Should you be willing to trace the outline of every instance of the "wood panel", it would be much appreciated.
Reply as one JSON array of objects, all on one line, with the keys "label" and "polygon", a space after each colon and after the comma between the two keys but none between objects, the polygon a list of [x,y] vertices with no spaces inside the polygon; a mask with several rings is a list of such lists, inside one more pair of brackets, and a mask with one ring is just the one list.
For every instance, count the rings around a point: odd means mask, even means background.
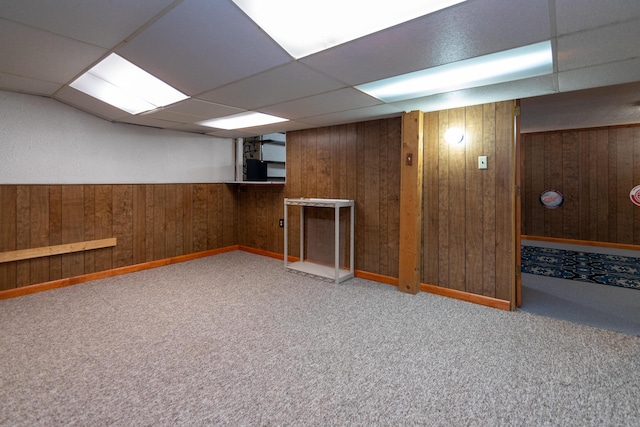
[{"label": "wood panel", "polygon": [[[423,218],[422,280],[425,284],[508,301],[513,297],[515,263],[513,241],[515,235],[514,217],[515,154],[513,140],[513,102],[509,101],[424,114],[424,148],[425,170],[423,178],[424,195]],[[454,126],[464,129],[465,138],[462,144],[449,145],[444,138],[445,130]],[[488,170],[478,170],[478,158],[481,154],[488,156]]]},{"label": "wood panel", "polygon": [[483,135],[482,137],[483,155],[487,155],[489,160],[488,169],[483,171],[482,176],[482,199],[483,213],[482,211],[483,246],[482,250],[483,254],[483,277],[482,295],[492,297],[496,297],[496,216],[507,213],[498,211],[495,201],[496,195],[496,191],[502,191],[496,187],[496,166],[494,163],[499,160],[496,155],[496,107],[494,102],[483,106]]},{"label": "wood panel", "polygon": [[[284,253],[284,230],[279,225],[279,220],[284,218],[284,197],[285,191],[283,185],[261,186],[241,186],[238,195],[238,239],[241,245],[269,252]],[[297,228],[298,220],[297,211],[290,218],[291,225]],[[291,252],[292,254],[297,255],[297,253]]]},{"label": "wood panel", "polygon": [[[392,277],[398,277],[399,273],[399,235],[400,213],[400,186],[397,178],[400,174],[400,163],[392,159],[401,159],[401,144],[396,142],[401,140],[401,120],[387,120],[387,138],[384,144],[387,149],[387,167],[384,175],[386,183],[386,187],[381,187],[382,204],[386,206],[387,214],[387,237],[386,241],[388,260],[387,266],[388,270],[385,275]],[[381,243],[385,245],[385,242],[381,236]]]},{"label": "wood panel", "polygon": [[[166,258],[167,254],[180,256],[237,244],[237,194],[225,184],[101,184],[97,185],[0,185],[0,252],[11,251],[115,237],[118,245],[112,247],[27,260],[7,262],[0,265],[0,291],[34,284],[63,279]],[[195,235],[197,245],[192,244]]]},{"label": "wood panel", "polygon": [[[95,212],[94,216],[95,238],[98,239],[113,237],[113,198],[112,185],[95,185],[92,193],[95,198],[94,205]],[[103,271],[113,268],[113,249],[101,249],[96,251],[95,256],[95,267],[88,267],[92,271]],[[88,191],[85,195],[87,197],[92,197]]]},{"label": "wood panel", "polygon": [[496,248],[496,255],[495,298],[515,302],[515,236],[515,152],[514,129],[514,113],[515,103],[511,101],[496,103],[495,107],[496,173],[496,193],[495,197],[496,211],[496,230],[495,234]]},{"label": "wood panel", "polygon": [[[640,208],[632,204],[629,198],[631,188],[640,183],[638,168],[640,164],[640,125],[622,126],[527,134],[523,135],[522,178],[524,193],[521,210],[523,217],[521,233],[526,235],[617,243],[640,244],[640,232],[638,223]],[[544,208],[539,202],[539,194],[547,188],[554,188],[564,193],[565,201],[561,208],[551,210]]]},{"label": "wood panel", "polygon": [[[467,183],[465,156],[466,150],[473,146],[472,141],[466,140],[459,144],[448,144],[449,152],[449,179],[448,218],[450,231],[448,235],[449,243],[449,254],[448,258],[449,268],[449,282],[447,287],[458,290],[465,291],[466,262],[466,232],[465,222]],[[460,108],[440,113],[448,115],[448,126],[466,130],[465,119],[466,109]]]},{"label": "wood panel", "polygon": [[380,138],[380,121],[370,121],[365,123],[364,136],[366,144],[374,144],[378,149],[375,151],[365,148],[364,153],[367,178],[362,180],[364,183],[364,217],[364,242],[366,247],[370,249],[364,251],[364,261],[361,269],[366,271],[375,272],[379,268],[380,224],[380,161],[379,157],[384,145]]},{"label": "wood panel", "polygon": [[[30,187],[30,235],[29,244],[31,248],[47,246],[50,244],[49,237],[50,232],[49,203],[49,187],[42,185],[36,185]],[[30,283],[39,283],[48,280],[50,271],[50,259],[47,257],[30,260]]]},{"label": "wood panel", "polygon": [[[80,185],[66,185],[62,187],[62,243],[69,243],[80,242],[84,240],[84,186]],[[62,255],[62,276],[66,278],[82,275],[85,271],[84,253],[74,253]],[[108,238],[113,236],[104,236]]]},{"label": "wood panel", "polygon": [[439,159],[439,143],[440,139],[439,126],[439,114],[434,112],[424,114],[424,130],[423,135],[424,139],[423,174],[423,220],[422,231],[423,235],[422,264],[422,282],[435,285],[440,284],[439,277],[440,246],[439,242],[440,218],[440,207],[439,176],[440,172]]},{"label": "wood panel", "polygon": [[[17,186],[16,209],[17,214],[16,229],[16,243],[15,248],[19,250],[22,249],[27,249],[31,247],[29,241],[30,231],[30,186],[22,185]],[[16,265],[16,278],[17,286],[25,286],[30,284],[30,261],[18,261]]]},{"label": "wood panel", "polygon": [[[95,240],[95,186],[89,185],[84,185],[84,241]],[[95,272],[95,261],[96,251],[92,250],[84,253],[85,265],[85,270],[87,273],[91,273]],[[51,231],[51,241],[55,235],[61,233],[62,225],[58,224],[59,228],[59,232]],[[50,204],[50,209],[52,209],[58,204],[51,201]],[[62,239],[58,239],[55,243],[52,240],[51,244],[60,244]],[[54,278],[52,274],[53,280],[62,278],[61,274]],[[54,262],[56,257],[50,257],[51,262]],[[55,186],[59,189],[59,193],[61,194],[61,186]],[[52,190],[50,194],[52,196],[55,194]],[[54,221],[52,221],[52,228],[54,225]]]},{"label": "wood panel", "polygon": [[[16,235],[17,215],[17,186],[0,185],[0,251],[9,251],[16,250],[17,234]],[[0,264],[0,291],[10,289],[17,283],[17,263]]]},{"label": "wood panel", "polygon": [[483,203],[479,203],[478,195],[483,193],[484,184],[483,180],[486,170],[478,170],[478,156],[485,155],[483,144],[484,140],[483,125],[483,105],[466,108],[465,127],[466,148],[465,183],[465,237],[466,258],[465,269],[465,281],[464,290],[476,294],[483,294],[483,257],[484,253],[483,249]]},{"label": "wood panel", "polygon": [[[400,117],[314,129],[287,132],[287,174],[286,183],[282,192],[262,188],[241,189],[238,200],[240,223],[253,228],[251,216],[255,218],[259,215],[243,208],[250,205],[255,192],[262,192],[277,200],[278,209],[265,200],[266,206],[273,206],[266,223],[268,231],[283,216],[283,198],[320,197],[352,199],[356,201],[355,268],[373,273],[398,277],[399,191],[400,126]],[[307,243],[312,245],[311,252],[322,261],[333,264],[333,241],[312,237],[326,235],[333,236],[333,214],[325,209],[307,209],[307,217],[312,227],[306,230]],[[299,207],[289,207],[289,253],[296,256],[299,252]],[[283,252],[282,228],[275,233],[267,235],[268,241],[260,249],[278,253]],[[253,247],[252,234],[240,230],[239,241],[241,245]],[[345,266],[349,264],[348,237],[345,232],[341,245],[347,247],[340,259]],[[348,213],[341,212],[340,226],[349,229]]]}]

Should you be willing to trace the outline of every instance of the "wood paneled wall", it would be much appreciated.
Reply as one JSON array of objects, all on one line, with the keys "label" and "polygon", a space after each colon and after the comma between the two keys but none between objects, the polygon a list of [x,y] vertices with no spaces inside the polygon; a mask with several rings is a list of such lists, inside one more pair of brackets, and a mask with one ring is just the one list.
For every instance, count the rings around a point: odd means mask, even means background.
[{"label": "wood paneled wall", "polygon": [[64,278],[237,244],[237,202],[232,188],[224,184],[133,184],[129,185],[0,185],[0,252],[112,237],[118,238],[116,247],[0,264],[0,290],[4,290]]},{"label": "wood paneled wall", "polygon": [[[515,192],[514,101],[508,101],[424,114],[423,247],[422,279],[424,283],[511,301],[514,282],[515,260],[514,198]],[[455,126],[465,131],[465,140],[459,145],[448,144],[444,139],[444,131]],[[488,156],[488,170],[478,170],[478,158],[481,154]]]},{"label": "wood paneled wall", "polygon": [[[522,138],[522,149],[521,174],[523,195],[521,212],[522,218],[522,234],[528,235],[572,239],[640,245],[640,207],[634,206],[629,197],[630,190],[640,183],[640,124],[635,126],[613,127],[525,134]],[[564,204],[558,209],[547,209],[539,203],[539,194],[550,187],[563,192]]]},{"label": "wood paneled wall", "polygon": [[283,219],[285,186],[279,185],[243,185],[234,187],[238,197],[238,244],[266,251],[284,254],[284,229],[279,227],[279,219]]},{"label": "wood paneled wall", "polygon": [[[393,277],[398,277],[399,196],[400,180],[401,118],[394,118],[292,132],[287,132],[287,174],[285,192],[287,198],[310,197],[352,199],[356,201],[355,240],[355,269]],[[309,219],[308,242],[323,242],[324,247],[316,247],[306,251],[317,254],[320,262],[333,263],[333,211],[321,208],[307,209]],[[290,222],[289,253],[295,255],[299,254],[299,240],[298,207],[290,207]],[[348,230],[348,211],[344,208],[340,218]],[[346,249],[343,257],[346,266],[349,255]],[[344,245],[349,248],[345,237]]]}]

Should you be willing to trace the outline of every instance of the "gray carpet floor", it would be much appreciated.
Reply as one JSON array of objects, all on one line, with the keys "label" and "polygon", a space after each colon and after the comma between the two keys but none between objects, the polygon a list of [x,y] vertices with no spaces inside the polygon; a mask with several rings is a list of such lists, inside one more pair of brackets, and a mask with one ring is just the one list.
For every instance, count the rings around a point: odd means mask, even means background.
[{"label": "gray carpet floor", "polygon": [[523,289],[523,301],[522,310],[533,314],[551,317],[568,321],[632,335],[640,336],[640,290],[610,286],[579,281],[566,280],[529,274],[522,274]]},{"label": "gray carpet floor", "polygon": [[[578,279],[574,280],[569,280],[546,276],[522,273],[522,289],[523,301],[522,310],[534,314],[551,317],[632,335],[640,336],[640,289],[626,288],[586,282]],[[582,252],[629,257],[637,259],[640,266],[640,253],[636,251],[592,246],[561,244],[553,242],[531,241],[524,240],[522,245]]]},{"label": "gray carpet floor", "polygon": [[0,302],[0,426],[113,425],[195,425],[264,426],[277,425],[342,426],[401,425],[468,426],[537,426],[640,425],[640,337],[590,327],[521,311],[507,312],[424,293],[413,296],[400,293],[395,287],[355,278],[338,285],[284,271],[281,261],[238,251]]}]

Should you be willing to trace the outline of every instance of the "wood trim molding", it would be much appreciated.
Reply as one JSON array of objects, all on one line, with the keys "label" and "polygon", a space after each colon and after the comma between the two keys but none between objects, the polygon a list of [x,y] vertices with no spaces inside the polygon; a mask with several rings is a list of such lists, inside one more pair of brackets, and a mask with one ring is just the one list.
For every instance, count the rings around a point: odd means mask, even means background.
[{"label": "wood trim molding", "polygon": [[237,245],[224,247],[165,259],[132,265],[68,278],[12,289],[0,291],[0,300],[12,298],[30,294],[92,281],[134,272],[196,259],[215,255],[240,249]]},{"label": "wood trim molding", "polygon": [[387,284],[395,286],[399,286],[399,279],[392,277],[364,271],[360,270],[355,270],[354,275],[356,277]]},{"label": "wood trim molding", "polygon": [[[258,249],[242,245],[238,245],[238,250],[239,250],[259,255],[273,258],[281,260],[284,260],[284,254]],[[289,254],[288,259],[289,262],[294,262],[299,261],[299,257],[295,257],[290,255]]]},{"label": "wood trim molding", "polygon": [[493,308],[501,309],[507,311],[511,311],[512,309],[510,301],[479,295],[457,290],[421,283],[420,286],[421,291],[438,295],[452,298],[481,305]]},{"label": "wood trim molding", "polygon": [[[262,250],[240,245],[234,245],[160,260],[93,273],[13,289],[0,291],[0,300],[12,298],[59,288],[144,270],[163,266],[238,250],[282,260],[284,259],[283,254]],[[510,310],[510,303],[507,301],[421,283],[420,291],[439,295],[504,310]],[[398,286],[400,281],[396,278],[355,269],[354,276],[361,278],[391,285]],[[297,258],[289,256],[290,261],[297,261]]]},{"label": "wood trim molding", "polygon": [[560,238],[547,237],[541,236],[521,235],[521,240],[541,241],[564,244],[568,244],[588,246],[611,248],[615,249],[630,250],[640,251],[640,245],[628,244],[624,244],[608,242],[591,241]]},{"label": "wood trim molding", "polygon": [[[481,305],[504,310],[511,311],[511,305],[509,301],[494,298],[441,287],[420,283],[420,291],[426,292]],[[360,278],[399,287],[399,279],[394,277],[387,276],[360,270],[354,270],[354,276]],[[277,253],[240,245],[237,249],[255,254],[283,260],[285,255]],[[289,256],[290,261],[294,262],[299,259]]]},{"label": "wood trim molding", "polygon": [[50,256],[103,248],[116,246],[118,240],[115,237],[111,238],[71,243],[34,248],[3,252],[0,253],[0,263],[10,262]]}]

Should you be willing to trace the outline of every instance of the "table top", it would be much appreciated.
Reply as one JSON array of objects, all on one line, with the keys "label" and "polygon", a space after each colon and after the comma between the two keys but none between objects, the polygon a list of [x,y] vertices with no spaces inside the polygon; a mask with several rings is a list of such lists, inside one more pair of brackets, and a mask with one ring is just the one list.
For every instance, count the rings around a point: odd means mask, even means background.
[{"label": "table top", "polygon": [[354,200],[340,199],[314,198],[292,198],[294,199],[284,198],[285,205],[313,206],[320,207],[343,207],[354,206]]}]

